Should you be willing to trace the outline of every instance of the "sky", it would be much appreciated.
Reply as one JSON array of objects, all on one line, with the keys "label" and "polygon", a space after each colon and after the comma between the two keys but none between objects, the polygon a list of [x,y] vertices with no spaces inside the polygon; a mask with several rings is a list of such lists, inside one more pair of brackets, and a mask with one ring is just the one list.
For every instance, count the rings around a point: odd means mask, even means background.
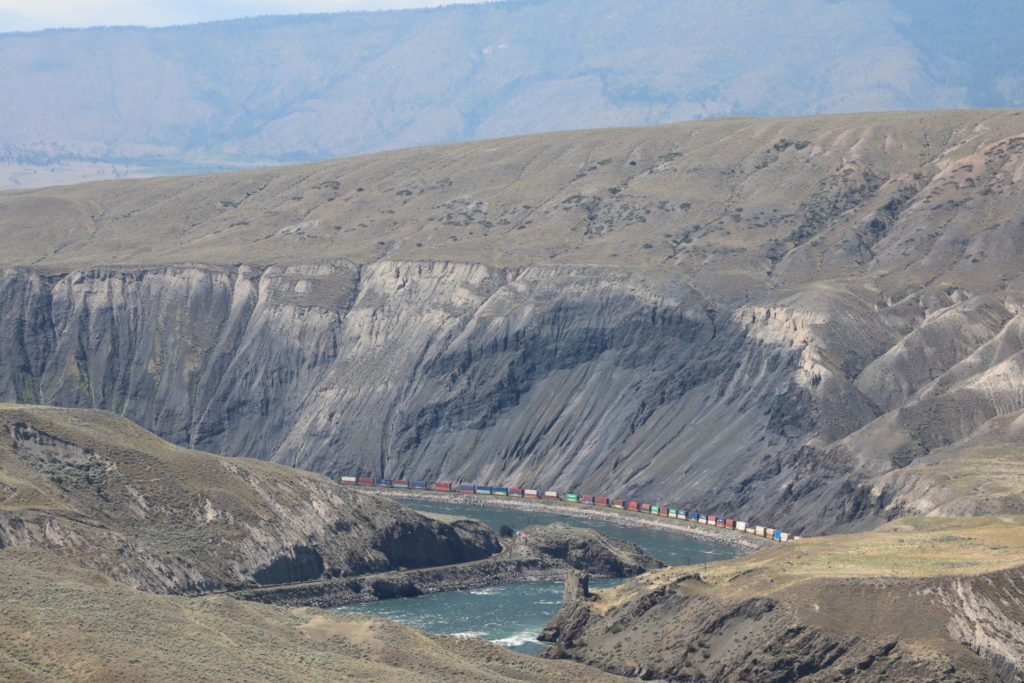
[{"label": "sky", "polygon": [[270,14],[287,14],[411,8],[477,2],[482,0],[0,0],[0,32],[39,30],[49,28],[121,25],[166,26]]}]

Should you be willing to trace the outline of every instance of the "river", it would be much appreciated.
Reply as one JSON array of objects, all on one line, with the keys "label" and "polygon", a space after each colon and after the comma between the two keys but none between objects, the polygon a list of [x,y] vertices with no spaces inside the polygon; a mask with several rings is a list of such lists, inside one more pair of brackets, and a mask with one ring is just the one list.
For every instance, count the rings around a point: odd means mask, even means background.
[{"label": "river", "polygon": [[[559,582],[533,582],[432,594],[411,598],[394,599],[339,607],[338,611],[359,612],[400,622],[428,632],[478,637],[518,651],[536,653],[547,647],[534,639],[561,605],[563,585]],[[649,554],[671,565],[693,564],[730,558],[746,552],[739,548],[704,541],[685,535],[651,529],[627,527],[602,519],[588,519],[535,511],[498,508],[444,501],[401,500],[402,504],[420,511],[475,518],[489,524],[496,532],[503,524],[517,529],[536,524],[545,524],[560,521],[573,526],[597,529],[611,537],[636,543]],[[592,580],[592,588],[611,587],[622,580]]]}]

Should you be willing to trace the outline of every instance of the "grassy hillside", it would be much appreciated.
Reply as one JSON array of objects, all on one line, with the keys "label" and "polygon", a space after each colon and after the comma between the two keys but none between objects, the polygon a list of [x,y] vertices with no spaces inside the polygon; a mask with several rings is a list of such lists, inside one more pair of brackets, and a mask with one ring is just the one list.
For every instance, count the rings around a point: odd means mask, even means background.
[{"label": "grassy hillside", "polygon": [[973,240],[1014,221],[1021,195],[1014,179],[1024,137],[1024,113],[1017,111],[951,111],[773,119],[723,119],[645,128],[581,131],[415,149],[265,170],[0,193],[3,263],[59,270],[96,265],[217,264],[285,264],[335,258],[367,263],[382,259],[471,261],[496,266],[568,264],[647,270],[662,278],[711,283],[729,291],[729,277],[749,286],[778,286],[869,275],[874,286],[948,276],[954,267],[983,287],[997,286],[1007,266],[994,250],[983,268],[974,254],[947,255],[950,241]]},{"label": "grassy hillside", "polygon": [[412,680],[489,681],[548,681],[558,679],[623,680],[572,662],[547,662],[474,639],[431,635],[391,622],[354,614],[332,613],[309,609],[285,609],[234,600],[228,597],[194,598],[153,594],[125,587],[96,572],[77,568],[62,558],[39,550],[0,549],[0,582],[5,588],[0,618],[0,679],[30,682],[66,680],[98,681],[117,680],[148,681],[212,680],[227,681],[277,680],[284,681],[339,680],[407,681]]},{"label": "grassy hillside", "polygon": [[0,404],[0,548],[47,548],[71,564],[103,571],[120,582],[153,591],[178,593],[369,573],[405,567],[425,567],[484,558],[500,549],[495,538],[486,528],[464,523],[452,525],[425,518],[386,499],[345,489],[321,476],[253,460],[223,458],[174,446],[124,419],[105,412]]}]

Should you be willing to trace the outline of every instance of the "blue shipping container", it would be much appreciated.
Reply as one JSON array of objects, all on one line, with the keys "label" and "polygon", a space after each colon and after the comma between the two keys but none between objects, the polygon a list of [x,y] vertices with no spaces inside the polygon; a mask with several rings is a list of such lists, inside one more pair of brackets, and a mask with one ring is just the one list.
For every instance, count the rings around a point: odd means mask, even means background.
[{"label": "blue shipping container", "polygon": [[781,533],[783,533],[779,530],[775,530],[773,534],[773,539],[781,541]]},{"label": "blue shipping container", "polygon": [[469,484],[459,484],[459,492],[465,492],[474,493],[476,488],[475,485]]},{"label": "blue shipping container", "polygon": [[691,521],[699,521],[699,514],[695,512],[690,512],[687,518]]},{"label": "blue shipping container", "polygon": [[496,487],[492,489],[492,495],[503,495],[508,496],[509,492],[508,488],[502,487]]},{"label": "blue shipping container", "polygon": [[427,486],[426,482],[422,481],[412,481],[411,483],[411,487],[414,488],[425,489],[428,487]]},{"label": "blue shipping container", "polygon": [[381,486],[390,487],[393,482],[389,479],[375,479],[374,484],[377,486]]},{"label": "blue shipping container", "polygon": [[492,491],[491,487],[481,486],[476,486],[476,493],[490,495]]},{"label": "blue shipping container", "polygon": [[705,523],[706,524],[708,520],[708,516],[706,515],[701,514],[699,517],[698,521],[701,523]]}]

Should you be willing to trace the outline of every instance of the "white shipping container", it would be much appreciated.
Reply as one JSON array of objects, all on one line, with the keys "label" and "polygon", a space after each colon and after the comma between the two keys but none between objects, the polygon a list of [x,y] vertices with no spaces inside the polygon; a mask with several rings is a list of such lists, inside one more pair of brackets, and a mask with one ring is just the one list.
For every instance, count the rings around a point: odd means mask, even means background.
[{"label": "white shipping container", "polygon": [[344,483],[356,483],[357,479],[356,477],[352,476],[342,476],[340,480]]},{"label": "white shipping container", "polygon": [[765,531],[764,536],[767,538],[772,539],[774,536],[775,529],[771,528],[766,528]]},{"label": "white shipping container", "polygon": [[755,535],[760,536],[764,536],[765,527],[761,526],[755,526]]},{"label": "white shipping container", "polygon": [[537,496],[539,495],[538,490],[532,489],[525,489],[524,494],[524,495],[529,496]]},{"label": "white shipping container", "polygon": [[740,521],[736,521],[735,526],[736,530],[741,531],[745,531],[747,527],[746,522]]},{"label": "white shipping container", "polygon": [[545,491],[543,495],[547,498],[557,498],[559,494],[555,491]]},{"label": "white shipping container", "polygon": [[781,537],[781,541],[786,542],[790,540],[790,534],[786,532],[781,532],[780,537]]}]

